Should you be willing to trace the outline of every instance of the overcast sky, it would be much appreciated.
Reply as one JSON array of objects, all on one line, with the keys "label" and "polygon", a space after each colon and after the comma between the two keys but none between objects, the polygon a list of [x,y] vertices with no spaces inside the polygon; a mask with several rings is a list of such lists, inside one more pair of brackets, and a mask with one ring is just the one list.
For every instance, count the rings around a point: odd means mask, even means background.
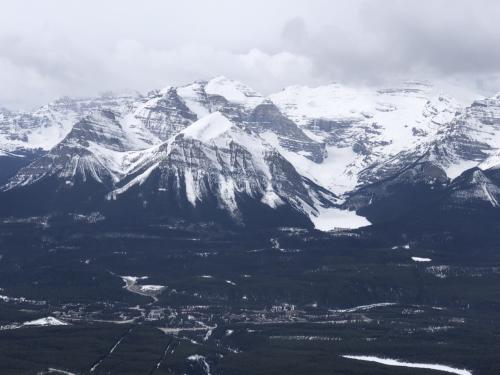
[{"label": "overcast sky", "polygon": [[0,106],[27,109],[43,104],[59,96],[86,96],[109,90],[135,89],[144,92],[148,90],[223,75],[240,80],[266,94],[292,84],[318,85],[336,81],[356,85],[382,85],[401,79],[423,79],[432,80],[451,88],[463,87],[465,91],[486,95],[500,91],[500,0],[253,0],[140,0],[71,0],[16,0],[2,3],[0,13]]}]

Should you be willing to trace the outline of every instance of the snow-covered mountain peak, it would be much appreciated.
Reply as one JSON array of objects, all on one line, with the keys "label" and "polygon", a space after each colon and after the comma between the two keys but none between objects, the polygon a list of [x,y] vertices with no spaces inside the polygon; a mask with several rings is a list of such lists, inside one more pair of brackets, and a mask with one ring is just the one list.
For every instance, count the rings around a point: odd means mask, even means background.
[{"label": "snow-covered mountain peak", "polygon": [[243,83],[222,76],[218,76],[208,81],[205,86],[205,92],[210,95],[216,95],[224,97],[227,101],[248,107],[254,107],[260,103],[263,99],[262,95],[258,93]]},{"label": "snow-covered mountain peak", "polygon": [[337,83],[319,87],[293,86],[269,97],[287,117],[293,120],[312,137],[327,144],[327,154],[337,156],[330,161],[335,165],[335,177],[326,178],[323,173],[315,181],[322,181],[324,186],[338,193],[343,193],[359,184],[358,175],[363,169],[389,159],[401,152],[419,147],[424,143],[433,139],[441,132],[445,131],[450,122],[462,108],[457,101],[440,93],[435,87],[424,82],[409,82],[387,88],[362,88],[344,85]]},{"label": "snow-covered mountain peak", "polygon": [[[312,120],[317,119],[358,122],[365,121],[380,122],[382,126],[395,128],[399,119],[405,125],[415,125],[422,121],[423,111],[428,102],[434,104],[439,112],[442,106],[437,104],[448,104],[455,109],[459,105],[450,98],[439,93],[431,86],[420,83],[404,84],[400,87],[382,88],[359,88],[336,83],[330,85],[314,87],[302,86],[291,86],[269,97],[286,114],[300,125],[307,126]],[[454,114],[453,109],[449,113]]]},{"label": "snow-covered mountain peak", "polygon": [[233,123],[229,120],[221,113],[217,111],[217,112],[212,113],[195,122],[182,131],[181,132],[185,137],[194,139],[198,140],[202,142],[207,142],[219,136],[229,130],[233,127]]},{"label": "snow-covered mountain peak", "polygon": [[63,97],[41,107],[33,112],[0,111],[0,150],[13,151],[20,149],[35,149],[50,150],[67,136],[75,123],[89,113],[103,109],[110,109],[119,112],[123,112],[139,98],[136,94],[119,94],[112,96],[108,94],[93,98],[75,98]]},{"label": "snow-covered mountain peak", "polygon": [[168,85],[157,91],[155,91],[151,92],[149,96],[165,95],[169,95],[168,94],[171,90],[175,90],[175,87]]},{"label": "snow-covered mountain peak", "polygon": [[162,144],[135,154],[133,158],[128,158],[132,163],[127,177],[117,183],[116,188],[107,196],[111,200],[136,200],[137,190],[141,191],[140,197],[147,205],[163,196],[164,200],[157,205],[177,205],[179,210],[191,209],[216,205],[212,208],[225,212],[238,222],[249,214],[247,202],[252,200],[252,211],[284,208],[291,209],[302,218],[309,217],[315,220],[322,215],[324,209],[331,208],[338,201],[334,195],[303,177],[287,159],[258,133],[230,120],[225,114],[216,111],[195,122]]}]

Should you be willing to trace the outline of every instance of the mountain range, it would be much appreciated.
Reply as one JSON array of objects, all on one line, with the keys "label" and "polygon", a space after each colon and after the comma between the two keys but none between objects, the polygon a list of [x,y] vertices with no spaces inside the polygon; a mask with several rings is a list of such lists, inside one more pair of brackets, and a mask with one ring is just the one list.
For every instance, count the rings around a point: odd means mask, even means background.
[{"label": "mountain range", "polygon": [[462,103],[425,82],[407,82],[391,88],[359,88],[336,84],[317,87],[292,86],[265,97],[242,83],[223,77],[217,77],[207,81],[197,81],[182,87],[168,87],[142,95],[137,93],[121,94],[107,93],[95,98],[61,98],[31,113],[0,109],[0,218],[48,215],[66,215],[162,222],[177,220],[230,223],[238,225],[313,226],[318,229],[351,228],[402,221],[434,222],[438,218],[445,221],[447,216],[470,218],[500,216],[500,94],[490,98],[479,98],[471,103]]}]

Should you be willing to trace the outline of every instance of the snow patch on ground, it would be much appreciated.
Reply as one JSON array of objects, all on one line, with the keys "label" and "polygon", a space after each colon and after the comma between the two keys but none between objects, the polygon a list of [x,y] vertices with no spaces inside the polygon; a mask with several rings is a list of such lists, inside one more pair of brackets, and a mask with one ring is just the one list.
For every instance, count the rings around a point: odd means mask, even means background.
[{"label": "snow patch on ground", "polygon": [[48,370],[48,374],[72,375],[76,375],[76,373],[71,372],[64,370],[62,370],[54,368],[49,368]]},{"label": "snow patch on ground", "polygon": [[336,208],[325,208],[319,207],[317,216],[311,213],[310,218],[317,230],[326,231],[337,229],[355,229],[371,225],[371,223],[364,217],[358,215],[353,211],[343,210]]},{"label": "snow patch on ground", "polygon": [[384,307],[395,306],[396,304],[397,303],[389,302],[383,302],[381,303],[377,303],[373,304],[356,306],[351,308],[330,310],[328,311],[335,313],[350,313],[360,311],[367,311],[380,307]]},{"label": "snow patch on ground", "polygon": [[268,190],[261,199],[261,202],[267,205],[272,208],[276,208],[279,206],[284,204],[283,200],[273,191],[272,190]]},{"label": "snow patch on ground", "polygon": [[126,284],[124,287],[124,288],[130,284],[136,284],[138,280],[144,280],[148,279],[148,276],[120,276],[125,283]]},{"label": "snow patch on ground", "polygon": [[53,317],[45,317],[47,318],[43,318],[31,321],[25,322],[21,325],[26,326],[65,326],[70,324],[60,320]]},{"label": "snow patch on ground", "polygon": [[194,177],[193,176],[192,171],[190,168],[186,168],[184,172],[185,189],[186,193],[186,197],[193,207],[196,207],[197,197],[195,189]]},{"label": "snow patch on ground", "polygon": [[107,195],[107,199],[116,199],[116,196],[121,194],[125,192],[134,186],[139,185],[139,186],[143,184],[154,170],[157,168],[158,164],[159,163],[155,163],[145,171],[141,174],[132,179],[132,180],[122,187],[118,189],[114,190],[114,191]]},{"label": "snow patch on ground", "polygon": [[427,369],[445,372],[451,373],[459,375],[472,375],[472,372],[468,370],[455,368],[449,366],[437,364],[416,363],[408,362],[404,362],[399,360],[386,358],[382,358],[374,356],[366,356],[346,355],[342,355],[342,357],[348,359],[352,359],[362,361],[373,362],[390,366],[406,367],[413,368]]},{"label": "snow patch on ground", "polygon": [[140,290],[145,292],[150,291],[159,291],[166,287],[162,285],[140,285]]}]

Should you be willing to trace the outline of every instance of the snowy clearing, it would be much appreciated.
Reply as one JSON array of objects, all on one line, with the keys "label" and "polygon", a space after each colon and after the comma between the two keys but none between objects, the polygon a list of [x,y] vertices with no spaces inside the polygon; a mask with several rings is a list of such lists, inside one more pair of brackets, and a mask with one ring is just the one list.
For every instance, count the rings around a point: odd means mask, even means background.
[{"label": "snowy clearing", "polygon": [[48,371],[49,374],[54,374],[71,375],[76,375],[75,373],[64,370],[62,370],[54,368],[49,368]]},{"label": "snowy clearing", "polygon": [[70,324],[50,316],[48,317],[39,319],[31,321],[25,322],[21,325],[26,326],[65,326]]},{"label": "snowy clearing", "polygon": [[318,208],[319,214],[318,216],[310,215],[310,218],[317,230],[326,231],[337,229],[355,229],[371,225],[371,223],[364,217],[358,215],[353,211],[343,210],[335,208]]},{"label": "snowy clearing", "polygon": [[399,361],[400,360],[385,358],[381,358],[374,356],[364,356],[346,355],[342,355],[343,358],[371,362],[373,362],[390,366],[406,367],[415,368],[427,369],[445,372],[461,375],[472,375],[472,372],[468,370],[455,368],[449,366],[437,364],[415,363]]},{"label": "snowy clearing", "polygon": [[351,308],[343,309],[333,309],[329,310],[330,312],[339,313],[348,313],[360,311],[366,311],[374,309],[379,307],[383,307],[394,306],[398,304],[391,302],[383,302],[381,303],[377,303],[373,304],[356,306]]},{"label": "snowy clearing", "polygon": [[159,291],[166,287],[165,286],[159,285],[140,285],[139,287],[141,291],[145,292],[152,291]]}]

